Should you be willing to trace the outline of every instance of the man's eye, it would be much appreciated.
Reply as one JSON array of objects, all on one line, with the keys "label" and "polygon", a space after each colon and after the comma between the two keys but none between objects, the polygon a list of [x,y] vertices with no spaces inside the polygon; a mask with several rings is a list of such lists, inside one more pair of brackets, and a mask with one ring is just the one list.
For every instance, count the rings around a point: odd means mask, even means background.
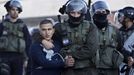
[{"label": "man's eye", "polygon": [[50,30],[52,30],[52,28],[47,29]]},{"label": "man's eye", "polygon": [[47,29],[42,29],[42,31],[45,31]]}]

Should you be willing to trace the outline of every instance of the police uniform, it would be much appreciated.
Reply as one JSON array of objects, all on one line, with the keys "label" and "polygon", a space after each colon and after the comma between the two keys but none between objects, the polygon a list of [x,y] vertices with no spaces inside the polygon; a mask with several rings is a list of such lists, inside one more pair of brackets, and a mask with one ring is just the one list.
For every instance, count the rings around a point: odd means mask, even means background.
[{"label": "police uniform", "polygon": [[91,7],[93,8],[91,8],[91,12],[93,20],[93,21],[97,27],[98,29],[98,36],[99,34],[98,38],[99,40],[98,44],[99,42],[99,47],[96,53],[96,55],[94,59],[94,62],[96,66],[97,74],[98,75],[116,75],[120,74],[117,72],[119,72],[118,70],[119,66],[123,60],[123,56],[120,52],[116,50],[117,44],[117,36],[116,32],[117,33],[115,28],[109,23],[108,24],[107,16],[110,12],[109,8],[106,2],[104,1],[97,1],[93,3]]},{"label": "police uniform", "polygon": [[[71,28],[69,25],[68,21],[65,22],[59,26],[57,27],[63,27],[61,28],[56,28],[61,30],[58,30],[58,31],[63,33],[60,34],[64,42],[64,39],[69,39],[70,43],[70,44],[63,47],[61,51],[61,54],[65,57],[66,55],[71,54],[75,60],[75,63],[73,67],[71,68],[66,68],[64,73],[65,73],[65,75],[69,74],[70,75],[89,75],[87,74],[95,75],[89,72],[91,71],[90,68],[95,66],[93,65],[92,60],[92,59],[95,54],[97,46],[96,33],[97,35],[96,30],[97,32],[96,27],[93,23],[88,23],[90,22],[83,20],[85,21],[81,22],[79,26],[74,28]],[[63,36],[64,30],[66,34],[64,34]],[[90,36],[91,35],[93,36]],[[69,50],[69,53],[68,52]]]},{"label": "police uniform", "polygon": [[117,37],[115,28],[109,25],[106,27],[101,29],[101,31],[99,28],[99,48],[96,54],[96,59],[95,61],[98,75],[118,75],[119,73],[119,69],[118,71],[119,66],[123,60],[123,56],[120,52],[116,50],[117,44]]},{"label": "police uniform", "polygon": [[[134,50],[133,52],[134,48],[134,40],[133,42],[134,34],[134,21],[133,23],[134,19],[134,8],[132,7],[124,7],[123,9],[119,10],[119,13],[118,20],[122,26],[119,30],[118,37],[118,44],[119,42],[118,46],[118,50],[120,50],[120,51],[124,56],[124,63],[125,65],[123,66],[128,66],[127,64],[128,62],[128,57],[130,57],[134,58]],[[125,68],[120,66],[122,74],[123,73],[126,71],[126,73],[124,74],[129,75],[127,74],[131,75],[133,72],[133,71],[129,71],[132,69],[133,70],[133,68],[132,66],[131,68],[127,67],[127,69],[125,69]]]},{"label": "police uniform", "polygon": [[[0,58],[2,61],[2,63],[4,63],[8,66],[4,67],[0,67],[3,68],[4,68],[8,70],[9,71],[3,71],[5,72],[9,72],[5,75],[9,74],[10,75],[22,75],[23,73],[23,68],[24,60],[26,60],[26,52],[27,54],[30,46],[31,41],[30,40],[30,35],[28,31],[27,27],[21,19],[17,19],[16,22],[12,22],[11,23],[10,18],[6,18],[5,21],[4,19],[0,25],[0,45],[1,43],[0,48]],[[6,3],[5,6],[7,9],[7,11],[9,11],[11,6],[17,7],[19,12],[23,11],[22,10],[20,6],[20,3],[17,1],[10,1]],[[6,74],[4,73],[2,73],[2,75]],[[0,71],[1,73],[2,68]]]},{"label": "police uniform", "polygon": [[[69,18],[69,19],[58,25],[57,24],[56,31],[58,36],[60,37],[63,44],[63,48],[62,48],[60,53],[61,53],[63,57],[66,57],[67,55],[71,55],[74,60],[75,61],[73,66],[71,67],[66,67],[63,72],[62,74],[65,75],[95,75],[96,72],[93,72],[95,66],[94,65],[92,61],[92,59],[95,55],[96,51],[98,47],[97,30],[96,26],[91,22],[84,20],[84,17],[87,12],[87,6],[86,2],[83,1],[85,0],[72,0],[68,2],[67,2],[65,6],[66,6],[65,12],[66,12]],[[80,16],[73,16],[69,13],[74,12],[73,14],[80,13]],[[59,36],[58,34],[59,32]]]}]

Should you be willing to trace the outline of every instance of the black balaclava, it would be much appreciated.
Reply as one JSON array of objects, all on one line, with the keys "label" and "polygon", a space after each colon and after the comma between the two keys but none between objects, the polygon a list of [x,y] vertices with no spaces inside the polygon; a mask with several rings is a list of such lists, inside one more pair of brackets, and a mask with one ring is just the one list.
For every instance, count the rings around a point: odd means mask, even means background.
[{"label": "black balaclava", "polygon": [[103,13],[99,14],[94,14],[93,19],[94,22],[99,29],[101,29],[107,26],[108,25],[107,14],[101,14]]},{"label": "black balaclava", "polygon": [[75,27],[79,26],[79,25],[83,20],[83,15],[82,15],[79,17],[74,17],[70,15],[69,14],[69,18],[68,22],[69,20],[69,24],[71,27]]}]

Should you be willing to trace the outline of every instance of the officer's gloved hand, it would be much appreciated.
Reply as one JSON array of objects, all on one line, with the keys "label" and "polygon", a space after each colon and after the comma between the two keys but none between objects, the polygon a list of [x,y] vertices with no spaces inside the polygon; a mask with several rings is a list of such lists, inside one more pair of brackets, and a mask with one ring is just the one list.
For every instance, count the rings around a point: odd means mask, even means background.
[{"label": "officer's gloved hand", "polygon": [[66,67],[73,67],[75,62],[74,58],[70,55],[69,55],[65,57],[65,63]]}]

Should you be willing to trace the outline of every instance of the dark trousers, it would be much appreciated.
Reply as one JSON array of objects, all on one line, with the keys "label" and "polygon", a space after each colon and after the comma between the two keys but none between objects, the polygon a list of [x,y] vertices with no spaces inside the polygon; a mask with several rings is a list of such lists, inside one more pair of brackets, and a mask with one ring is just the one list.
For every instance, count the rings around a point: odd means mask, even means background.
[{"label": "dark trousers", "polygon": [[97,75],[119,75],[119,69],[105,69],[101,68],[103,69],[97,69]]},{"label": "dark trousers", "polygon": [[86,68],[77,69],[67,68],[63,70],[62,75],[97,75],[96,69],[93,67],[88,68],[90,67]]},{"label": "dark trousers", "polygon": [[28,63],[25,71],[26,71],[26,75],[31,75],[32,67],[31,68],[32,64],[31,59],[28,59]]},{"label": "dark trousers", "polygon": [[15,52],[0,52],[0,56],[1,62],[7,64],[8,65],[10,69],[9,70],[10,74],[8,75],[22,75],[23,73],[23,62],[24,64],[23,55],[22,54]]}]

